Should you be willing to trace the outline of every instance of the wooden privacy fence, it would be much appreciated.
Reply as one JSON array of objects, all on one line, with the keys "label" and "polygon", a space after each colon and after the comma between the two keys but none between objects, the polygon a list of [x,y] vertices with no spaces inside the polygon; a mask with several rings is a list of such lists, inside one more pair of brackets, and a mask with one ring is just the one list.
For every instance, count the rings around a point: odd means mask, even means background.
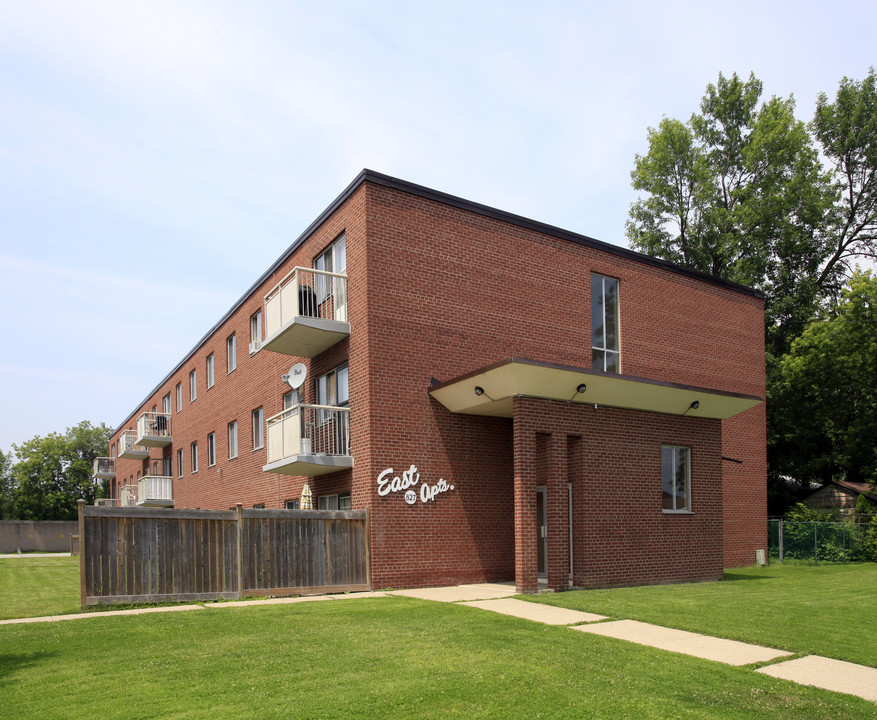
[{"label": "wooden privacy fence", "polygon": [[152,509],[133,507],[93,507],[79,501],[80,587],[82,605],[242,598],[246,596],[308,594],[370,590],[368,511],[263,510],[238,508],[228,511]]}]

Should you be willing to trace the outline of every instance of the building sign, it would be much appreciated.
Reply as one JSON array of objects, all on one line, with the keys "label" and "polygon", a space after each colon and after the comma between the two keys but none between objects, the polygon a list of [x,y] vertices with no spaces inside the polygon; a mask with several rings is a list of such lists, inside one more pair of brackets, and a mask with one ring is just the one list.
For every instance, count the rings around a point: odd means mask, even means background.
[{"label": "building sign", "polygon": [[[441,493],[454,490],[456,486],[448,484],[444,479],[439,479],[437,483],[431,485],[425,482],[421,483],[417,466],[413,465],[399,475],[394,475],[394,468],[387,468],[380,473],[377,478],[378,492],[379,496],[385,496],[391,493],[404,492],[405,501],[410,505],[417,504],[418,494],[422,503],[430,503]],[[419,485],[419,491],[415,488]]]}]

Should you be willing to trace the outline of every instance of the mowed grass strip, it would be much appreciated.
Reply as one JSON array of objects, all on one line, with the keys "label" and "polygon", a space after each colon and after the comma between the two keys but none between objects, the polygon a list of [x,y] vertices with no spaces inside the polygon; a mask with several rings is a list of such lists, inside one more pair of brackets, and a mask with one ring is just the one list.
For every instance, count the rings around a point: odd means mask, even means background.
[{"label": "mowed grass strip", "polygon": [[79,581],[79,557],[33,557],[24,555],[16,558],[0,558],[0,619],[8,619],[80,612]]},{"label": "mowed grass strip", "polygon": [[525,598],[533,601],[606,615],[616,619],[625,618],[798,652],[821,655],[877,668],[877,615],[872,611],[877,605],[877,563],[812,566],[774,565],[728,571],[723,582],[653,586],[604,590],[573,591]]},{"label": "mowed grass strip", "polygon": [[193,718],[615,718],[746,718],[818,720],[877,718],[877,704],[790,683],[740,669],[466,607],[404,598],[377,598],[241,608],[210,609],[144,616],[94,618],[57,623],[0,627],[0,688],[4,716],[19,718]]}]

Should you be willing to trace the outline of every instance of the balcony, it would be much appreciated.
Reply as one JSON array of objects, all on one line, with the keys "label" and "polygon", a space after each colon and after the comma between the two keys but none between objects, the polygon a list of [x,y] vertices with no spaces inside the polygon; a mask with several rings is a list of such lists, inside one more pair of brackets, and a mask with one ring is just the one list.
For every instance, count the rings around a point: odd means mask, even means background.
[{"label": "balcony", "polygon": [[314,357],[349,336],[350,330],[347,315],[347,275],[300,267],[296,267],[265,296],[265,326],[266,337],[261,348],[298,357]]},{"label": "balcony", "polygon": [[263,467],[263,471],[289,475],[316,476],[353,467],[353,459],[350,454],[349,431],[349,408],[300,404],[292,407],[268,419],[267,424],[267,464]]},{"label": "balcony", "polygon": [[143,412],[137,420],[137,436],[135,442],[140,445],[150,447],[163,447],[172,443],[171,430],[171,418],[170,414],[165,413]]},{"label": "balcony", "polygon": [[117,507],[117,500],[114,498],[96,498],[93,504],[97,507]]},{"label": "balcony", "polygon": [[120,488],[120,494],[118,499],[116,501],[118,507],[134,507],[137,503],[137,499],[138,487],[135,485],[125,485]]},{"label": "balcony", "polygon": [[115,478],[115,459],[108,457],[98,457],[94,459],[93,466],[93,477],[97,479],[111,479]]},{"label": "balcony", "polygon": [[138,446],[135,432],[129,429],[122,432],[118,441],[118,457],[124,459],[141,459],[150,457],[148,448]]},{"label": "balcony", "polygon": [[137,506],[155,507],[163,507],[170,508],[174,506],[173,495],[173,478],[169,476],[148,475],[143,477],[138,481],[136,503]]}]

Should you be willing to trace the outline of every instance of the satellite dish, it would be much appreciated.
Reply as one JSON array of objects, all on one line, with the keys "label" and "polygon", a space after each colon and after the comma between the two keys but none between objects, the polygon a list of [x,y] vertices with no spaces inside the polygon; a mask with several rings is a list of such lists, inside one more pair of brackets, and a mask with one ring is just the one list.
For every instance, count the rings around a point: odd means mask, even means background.
[{"label": "satellite dish", "polygon": [[290,368],[286,381],[292,389],[299,389],[303,384],[307,375],[307,367],[302,363],[297,363]]}]

